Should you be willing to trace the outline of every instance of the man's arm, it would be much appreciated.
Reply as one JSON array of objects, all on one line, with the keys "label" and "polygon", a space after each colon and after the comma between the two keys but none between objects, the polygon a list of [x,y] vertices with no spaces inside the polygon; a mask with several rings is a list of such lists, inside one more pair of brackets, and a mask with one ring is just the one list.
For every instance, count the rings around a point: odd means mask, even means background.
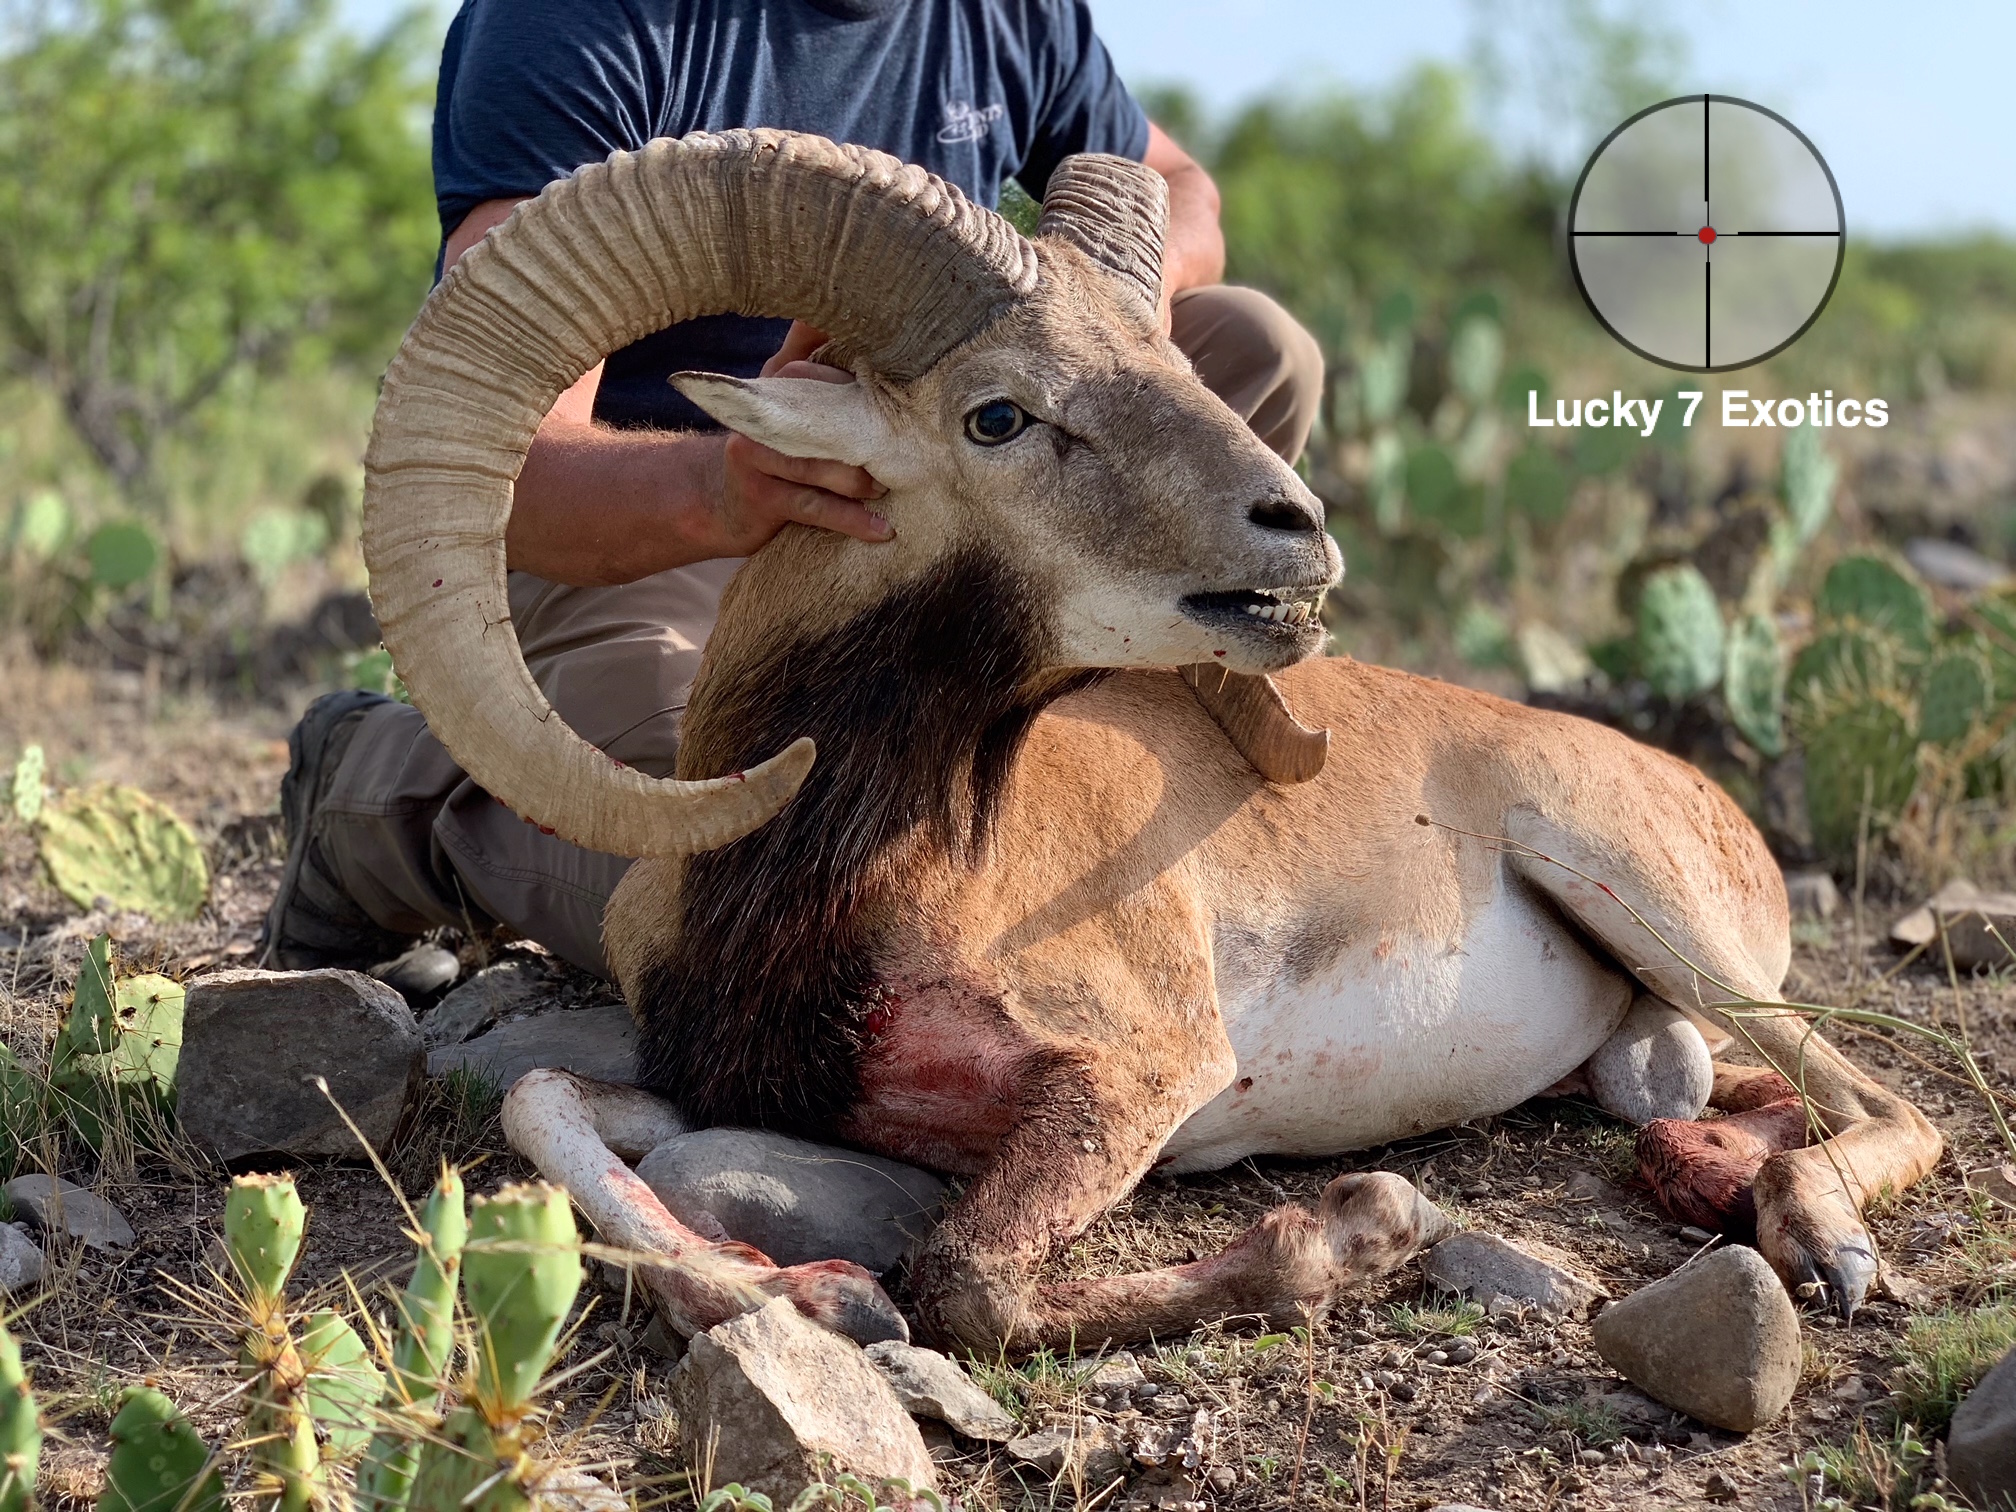
[{"label": "man's arm", "polygon": [[1209,174],[1158,126],[1151,122],[1144,164],[1166,179],[1169,190],[1169,226],[1164,248],[1164,306],[1172,295],[1187,289],[1222,282],[1225,264],[1225,246],[1219,219],[1221,204],[1219,192]]},{"label": "man's arm", "polygon": [[[576,587],[622,583],[702,560],[749,555],[789,522],[812,524],[870,541],[888,540],[892,533],[886,521],[863,505],[885,492],[865,470],[834,462],[791,458],[735,434],[619,431],[596,426],[591,415],[603,368],[599,363],[559,397],[535,437],[518,481],[506,538],[508,566]],[[476,206],[452,233],[444,249],[444,271],[509,215],[517,199],[498,199]],[[764,372],[851,382],[844,372],[796,359],[820,344],[794,327],[793,336]]]}]

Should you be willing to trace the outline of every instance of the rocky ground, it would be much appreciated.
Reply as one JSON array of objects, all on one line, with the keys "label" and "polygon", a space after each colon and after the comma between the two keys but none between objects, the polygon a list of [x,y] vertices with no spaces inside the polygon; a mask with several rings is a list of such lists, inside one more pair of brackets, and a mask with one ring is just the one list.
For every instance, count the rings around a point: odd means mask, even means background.
[{"label": "rocky ground", "polygon": [[[1931,1433],[1920,1461],[1894,1441],[1896,1407],[1933,1399],[1949,1311],[2007,1308],[2016,1287],[2016,1212],[1969,1195],[1960,1174],[2000,1159],[1983,1102],[1930,1043],[1904,1033],[1841,1026],[1840,1035],[1861,1065],[1914,1098],[1948,1136],[1950,1155],[1928,1182],[1880,1205],[1872,1225],[1895,1280],[1850,1326],[1810,1311],[1799,1322],[1796,1395],[1788,1412],[1749,1435],[1702,1427],[1639,1393],[1602,1360],[1581,1310],[1466,1306],[1428,1286],[1420,1261],[1306,1328],[1270,1334],[1237,1321],[1119,1359],[977,1364],[972,1374],[1015,1418],[1016,1447],[931,1430],[945,1485],[976,1507],[1427,1508],[1447,1501],[1516,1508],[1814,1508],[1860,1466],[1873,1473],[1848,1504],[1903,1507],[1882,1467],[1902,1456],[1929,1485],[1941,1448]],[[216,873],[210,906],[195,924],[165,931],[136,916],[80,916],[40,878],[27,833],[0,820],[0,1038],[31,1062],[45,1053],[92,933],[111,931],[125,965],[187,977],[243,962],[279,870],[273,807],[290,711],[279,706],[222,714],[199,698],[0,656],[0,755],[39,740],[59,782],[107,778],[140,784],[185,814],[210,848]],[[1630,1133],[1577,1101],[1535,1101],[1504,1116],[1338,1161],[1255,1161],[1215,1175],[1151,1182],[1056,1260],[1059,1276],[1103,1273],[1206,1255],[1281,1201],[1310,1202],[1341,1169],[1388,1170],[1411,1179],[1467,1231],[1500,1237],[1619,1298],[1669,1274],[1702,1248],[1634,1186]],[[233,1417],[226,1353],[194,1298],[213,1293],[225,1176],[188,1147],[165,1157],[112,1154],[94,1165],[49,1148],[64,1174],[112,1201],[134,1229],[132,1244],[107,1250],[44,1233],[45,1277],[13,1295],[17,1329],[60,1434],[45,1460],[44,1498],[59,1507],[96,1498],[118,1386],[145,1375],[216,1431]],[[645,1503],[687,1499],[667,1358],[618,1272],[590,1285],[552,1427],[557,1449]],[[1790,993],[1805,1000],[1866,1007],[1967,1037],[2000,1090],[2016,1093],[2016,982],[1897,966],[1882,937],[1896,904],[1867,898],[1799,927]],[[301,1283],[337,1303],[350,1288],[382,1307],[378,1284],[410,1263],[398,1206],[380,1174],[362,1163],[320,1162],[298,1170],[311,1215]],[[437,1080],[386,1150],[392,1180],[417,1198],[443,1157],[462,1162],[476,1191],[528,1174],[502,1144],[491,1089],[470,1076]],[[511,962],[574,1015],[609,1011],[608,993],[524,949],[455,942],[462,971]]]}]

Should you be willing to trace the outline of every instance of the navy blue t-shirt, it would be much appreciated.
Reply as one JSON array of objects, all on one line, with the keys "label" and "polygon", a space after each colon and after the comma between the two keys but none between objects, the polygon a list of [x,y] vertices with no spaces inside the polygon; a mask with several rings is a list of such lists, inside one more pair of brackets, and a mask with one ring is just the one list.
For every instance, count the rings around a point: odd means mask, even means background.
[{"label": "navy blue t-shirt", "polygon": [[[620,149],[636,150],[657,137],[767,125],[880,149],[926,167],[990,207],[1010,176],[1038,199],[1061,158],[1085,150],[1142,158],[1149,138],[1146,117],[1119,79],[1092,26],[1086,0],[465,0],[444,40],[434,131],[434,175],[444,239],[478,203],[529,194]],[[753,376],[782,341],[788,322],[720,316],[677,324],[608,357],[595,406],[596,419],[615,425],[714,429],[713,422],[667,384],[670,372],[692,369]]]}]

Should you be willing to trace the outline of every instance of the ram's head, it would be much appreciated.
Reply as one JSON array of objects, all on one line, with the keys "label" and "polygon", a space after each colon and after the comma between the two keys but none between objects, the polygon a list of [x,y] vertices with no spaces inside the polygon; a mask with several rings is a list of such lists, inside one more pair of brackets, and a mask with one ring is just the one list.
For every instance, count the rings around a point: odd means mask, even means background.
[{"label": "ram's head", "polygon": [[563,726],[527,674],[508,620],[503,542],[515,475],[553,399],[606,353],[676,321],[722,311],[801,318],[833,336],[828,358],[854,369],[856,384],[680,374],[681,390],[725,424],[786,454],[834,458],[868,468],[890,491],[878,505],[898,531],[885,546],[794,529],[770,549],[816,554],[798,618],[839,614],[977,545],[1011,564],[1026,588],[1046,663],[1062,669],[1212,663],[1242,672],[1274,671],[1315,651],[1323,634],[1313,609],[1342,566],[1311,492],[1200,382],[1158,328],[1166,191],[1155,173],[1117,158],[1069,158],[1054,175],[1033,241],[919,168],[816,138],[760,131],[662,141],[578,173],[525,205],[452,269],[421,313],[387,376],[367,463],[365,549],[384,640],[438,737],[486,790],[579,844],[627,855],[682,854],[722,844],[759,825],[791,797],[813,758],[803,741],[756,769],[706,782],[656,781],[615,765]]}]

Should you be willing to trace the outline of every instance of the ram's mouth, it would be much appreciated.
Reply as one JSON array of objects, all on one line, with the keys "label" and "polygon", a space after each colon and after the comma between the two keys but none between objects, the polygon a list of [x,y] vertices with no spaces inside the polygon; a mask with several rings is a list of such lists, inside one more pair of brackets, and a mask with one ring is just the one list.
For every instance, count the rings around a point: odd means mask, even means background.
[{"label": "ram's mouth", "polygon": [[1220,624],[1250,620],[1294,632],[1320,623],[1320,609],[1328,588],[1327,583],[1256,590],[1239,590],[1189,594],[1180,601],[1185,612],[1194,618]]}]

